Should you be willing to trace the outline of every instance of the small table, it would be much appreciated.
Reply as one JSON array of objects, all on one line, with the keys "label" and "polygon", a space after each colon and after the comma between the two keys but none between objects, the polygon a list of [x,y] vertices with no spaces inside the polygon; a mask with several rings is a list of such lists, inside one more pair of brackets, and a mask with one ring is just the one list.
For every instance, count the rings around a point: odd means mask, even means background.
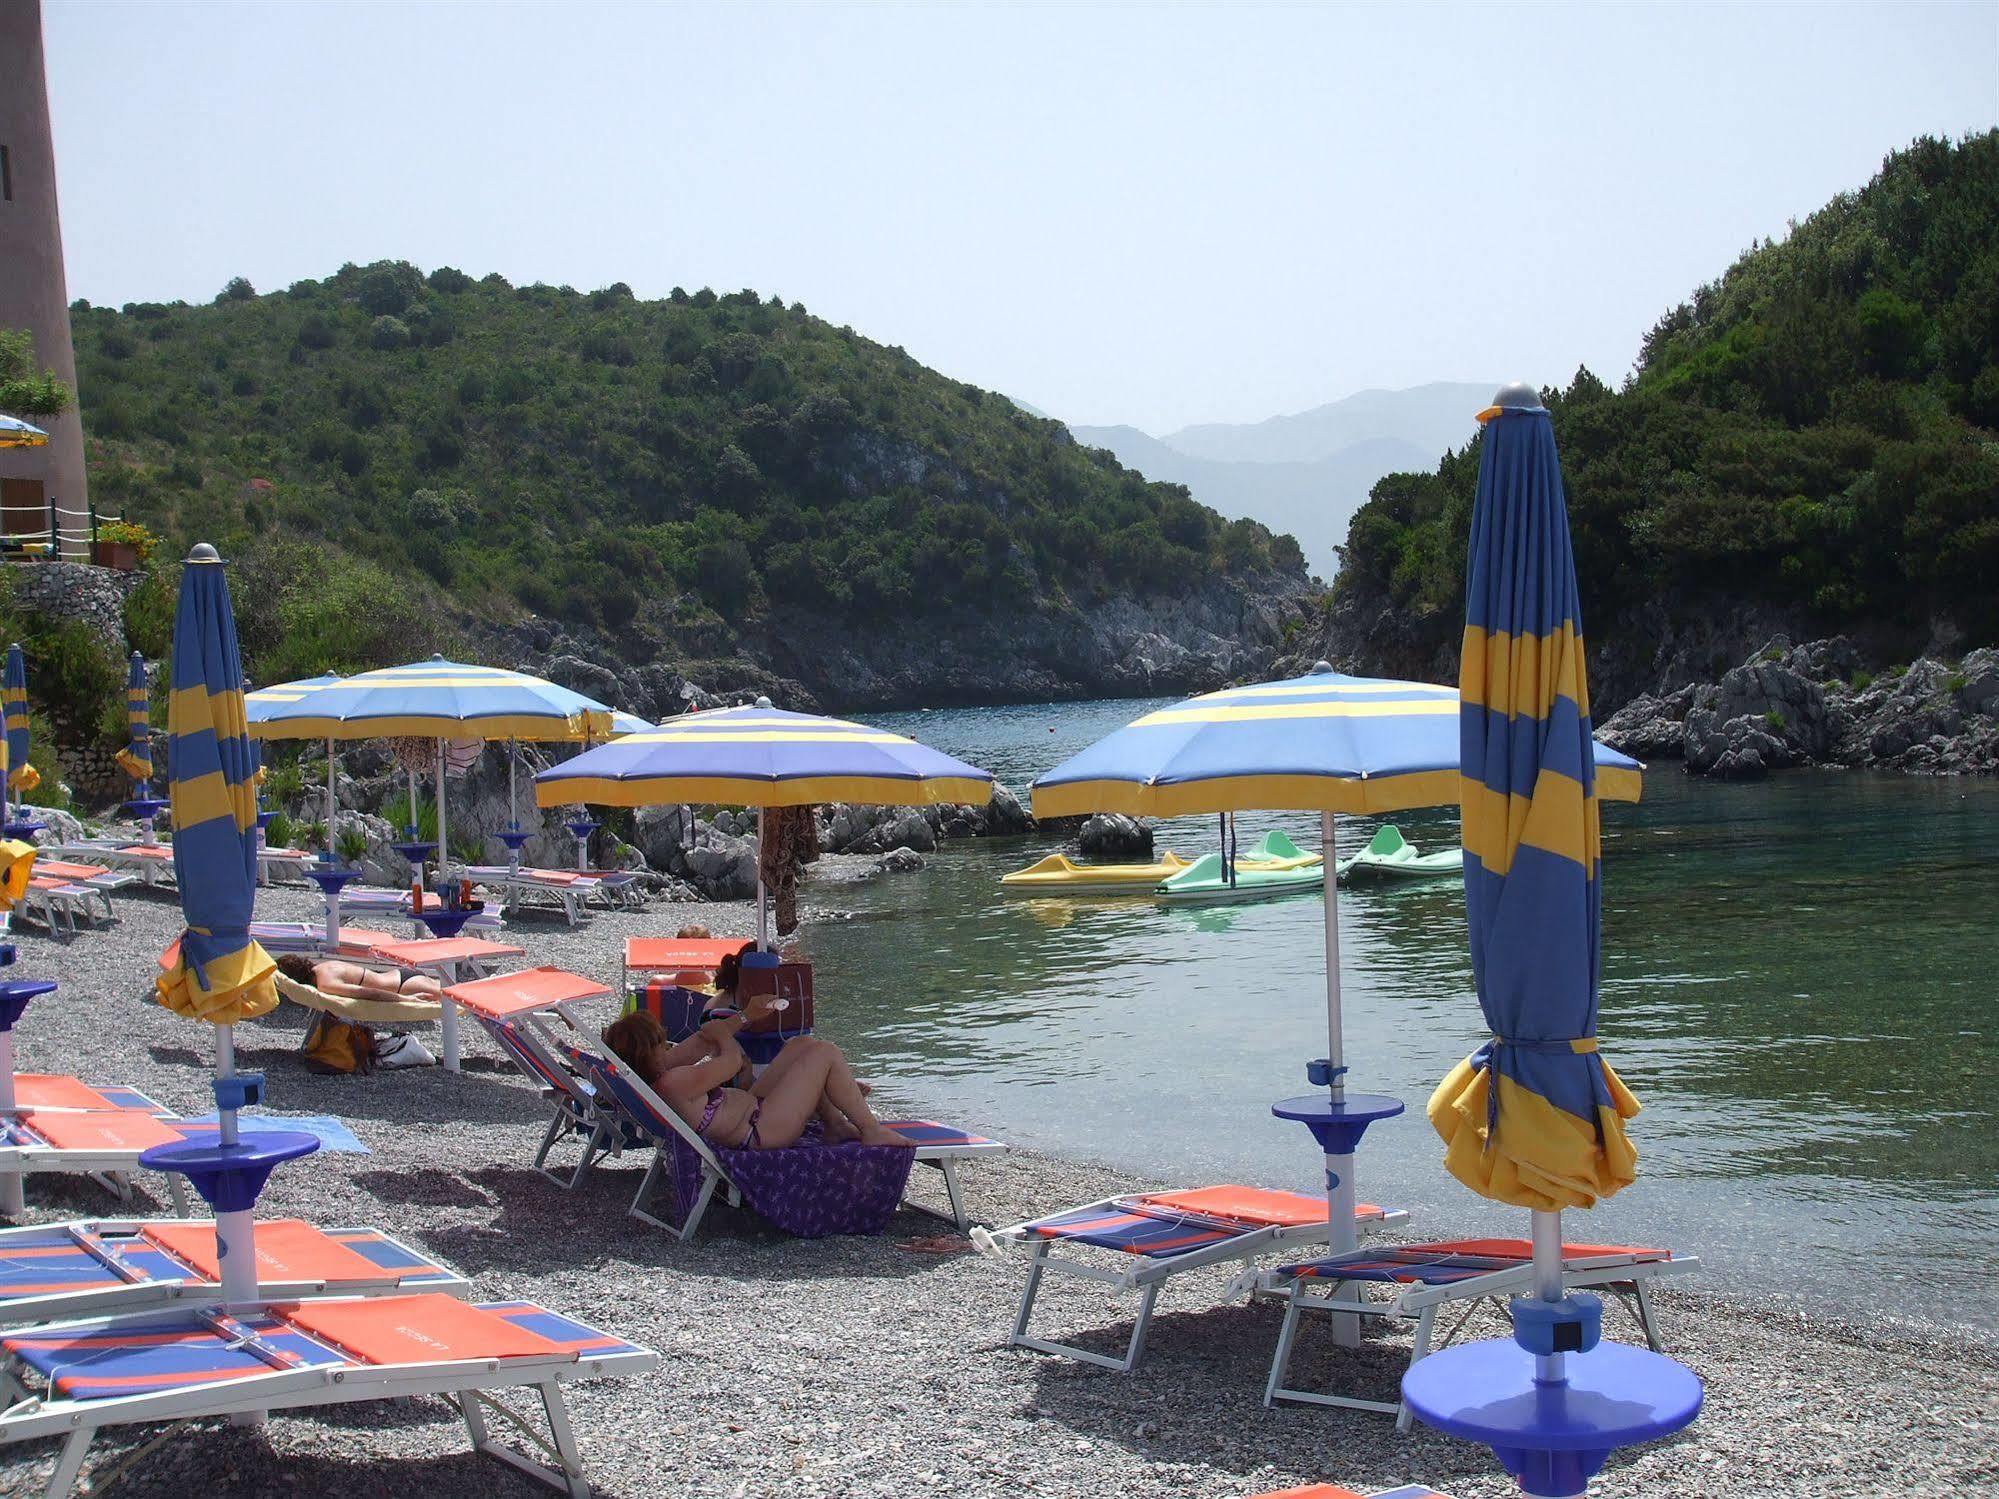
[{"label": "small table", "polygon": [[426,904],[422,909],[410,911],[410,918],[432,939],[456,939],[467,924],[484,914],[484,905],[464,908],[449,908],[438,905]]},{"label": "small table", "polygon": [[1698,1377],[1676,1361],[1645,1349],[1605,1341],[1586,1353],[1564,1353],[1561,1383],[1537,1383],[1534,1355],[1508,1338],[1471,1343],[1428,1355],[1410,1367],[1402,1381],[1402,1393],[1415,1417],[1446,1434],[1491,1445],[1526,1494],[1558,1499],[1579,1494],[1613,1449],[1658,1439],[1686,1427],[1699,1413],[1704,1393]]},{"label": "small table", "polygon": [[[446,987],[457,983],[462,970],[468,968],[481,975],[491,970],[500,959],[524,957],[524,949],[514,945],[458,936],[377,942],[370,954],[408,971],[432,974]],[[456,1008],[448,999],[440,1005],[442,1064],[448,1072],[461,1071]]]}]

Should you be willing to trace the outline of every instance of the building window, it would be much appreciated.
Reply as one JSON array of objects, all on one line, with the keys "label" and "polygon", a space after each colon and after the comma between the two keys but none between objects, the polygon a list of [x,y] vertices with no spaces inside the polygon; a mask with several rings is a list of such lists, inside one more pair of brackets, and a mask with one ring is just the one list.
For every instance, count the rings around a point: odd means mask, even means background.
[{"label": "building window", "polygon": [[0,200],[12,201],[11,166],[7,146],[0,145]]}]

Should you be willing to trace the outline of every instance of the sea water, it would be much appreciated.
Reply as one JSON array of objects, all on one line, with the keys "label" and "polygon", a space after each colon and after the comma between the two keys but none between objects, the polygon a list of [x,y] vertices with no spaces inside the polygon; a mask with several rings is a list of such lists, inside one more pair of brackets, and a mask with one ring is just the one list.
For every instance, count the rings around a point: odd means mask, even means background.
[{"label": "sea water", "polygon": [[[1704,1259],[1707,1282],[1737,1293],[1999,1326],[1999,1014],[1999,782],[1802,771],[1747,785],[1696,781],[1673,762],[1651,770],[1642,804],[1605,809],[1602,1050],[1645,1106],[1629,1128],[1641,1155],[1638,1183],[1565,1227],[1569,1238],[1664,1244]],[[1322,1162],[1303,1127],[1271,1117],[1271,1102],[1306,1090],[1305,1063],[1326,1053],[1322,898],[1315,892],[1229,907],[1166,907],[1142,897],[1025,898],[1001,892],[999,876],[1062,846],[1056,837],[951,841],[917,872],[811,889],[810,904],[840,917],[811,927],[822,1028],[848,1048],[862,1071],[943,1118],[1049,1153],[1115,1165],[1137,1185],[1231,1180],[1317,1191]],[[1526,1232],[1526,1214],[1483,1201],[1447,1175],[1423,1106],[1442,1075],[1485,1036],[1470,975],[1460,884],[1343,887],[1340,904],[1346,1046],[1352,1087],[1403,1098],[1408,1112],[1371,1130],[1356,1160],[1360,1198],[1413,1210],[1415,1229],[1442,1236]],[[1031,777],[1153,706],[1140,701],[889,714],[876,720],[990,769],[1025,797]],[[1393,818],[1422,851],[1458,843],[1455,807]],[[1218,846],[1214,818],[1159,823],[1156,846],[1192,857]],[[1274,826],[1316,849],[1314,814],[1241,815],[1242,846]],[[1340,818],[1340,852],[1360,848],[1380,820]]]}]

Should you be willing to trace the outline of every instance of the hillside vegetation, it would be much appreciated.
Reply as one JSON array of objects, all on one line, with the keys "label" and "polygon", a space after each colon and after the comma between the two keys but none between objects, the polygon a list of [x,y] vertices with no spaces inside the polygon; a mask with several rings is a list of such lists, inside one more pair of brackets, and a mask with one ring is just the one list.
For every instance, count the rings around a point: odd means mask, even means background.
[{"label": "hillside vegetation", "polygon": [[[1592,638],[1606,644],[1641,603],[1658,600],[1681,619],[1718,604],[1762,606],[1802,628],[1923,637],[1940,627],[1971,644],[1999,640],[1999,132],[1952,143],[1927,139],[1889,157],[1872,183],[1813,214],[1780,242],[1760,243],[1650,330],[1634,378],[1619,392],[1581,369],[1566,389],[1545,391],[1560,446],[1580,578]],[[1393,474],[1379,482],[1349,530],[1336,612],[1363,619],[1393,612],[1405,634],[1403,660],[1454,650],[1461,623],[1466,546],[1480,452],[1476,440],[1428,473]]]},{"label": "hillside vegetation", "polygon": [[615,640],[626,660],[727,655],[774,610],[806,611],[855,631],[951,618],[1011,596],[1056,603],[1167,595],[1193,577],[1303,576],[1297,544],[1251,521],[1231,521],[1072,442],[1061,426],[774,298],[703,291],[641,302],[622,284],[588,293],[384,261],[261,296],[239,279],[209,305],[77,306],[74,319],[81,399],[97,503],[161,530],[168,559],[197,539],[213,539],[240,562],[236,591],[252,668],[263,680],[403,658],[465,626],[507,622],[526,611]]}]

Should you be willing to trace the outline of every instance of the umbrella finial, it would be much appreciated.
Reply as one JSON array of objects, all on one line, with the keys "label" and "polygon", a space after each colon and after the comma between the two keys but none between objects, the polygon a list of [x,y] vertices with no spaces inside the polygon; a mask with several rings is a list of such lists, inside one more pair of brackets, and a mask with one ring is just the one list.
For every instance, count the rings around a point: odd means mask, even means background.
[{"label": "umbrella finial", "polygon": [[1315,662],[1309,671],[1308,675],[1325,675],[1332,674],[1334,669],[1329,661],[1322,659]]},{"label": "umbrella finial", "polygon": [[1514,381],[1502,386],[1496,393],[1490,406],[1478,413],[1477,420],[1482,424],[1503,413],[1514,412],[1536,412],[1545,410],[1537,389],[1528,381]]},{"label": "umbrella finial", "polygon": [[761,709],[771,709],[773,705],[769,697],[760,695],[756,698],[754,706]]},{"label": "umbrella finial", "polygon": [[191,550],[186,560],[189,563],[220,564],[222,560],[217,549],[210,543],[202,542],[195,545]]}]

